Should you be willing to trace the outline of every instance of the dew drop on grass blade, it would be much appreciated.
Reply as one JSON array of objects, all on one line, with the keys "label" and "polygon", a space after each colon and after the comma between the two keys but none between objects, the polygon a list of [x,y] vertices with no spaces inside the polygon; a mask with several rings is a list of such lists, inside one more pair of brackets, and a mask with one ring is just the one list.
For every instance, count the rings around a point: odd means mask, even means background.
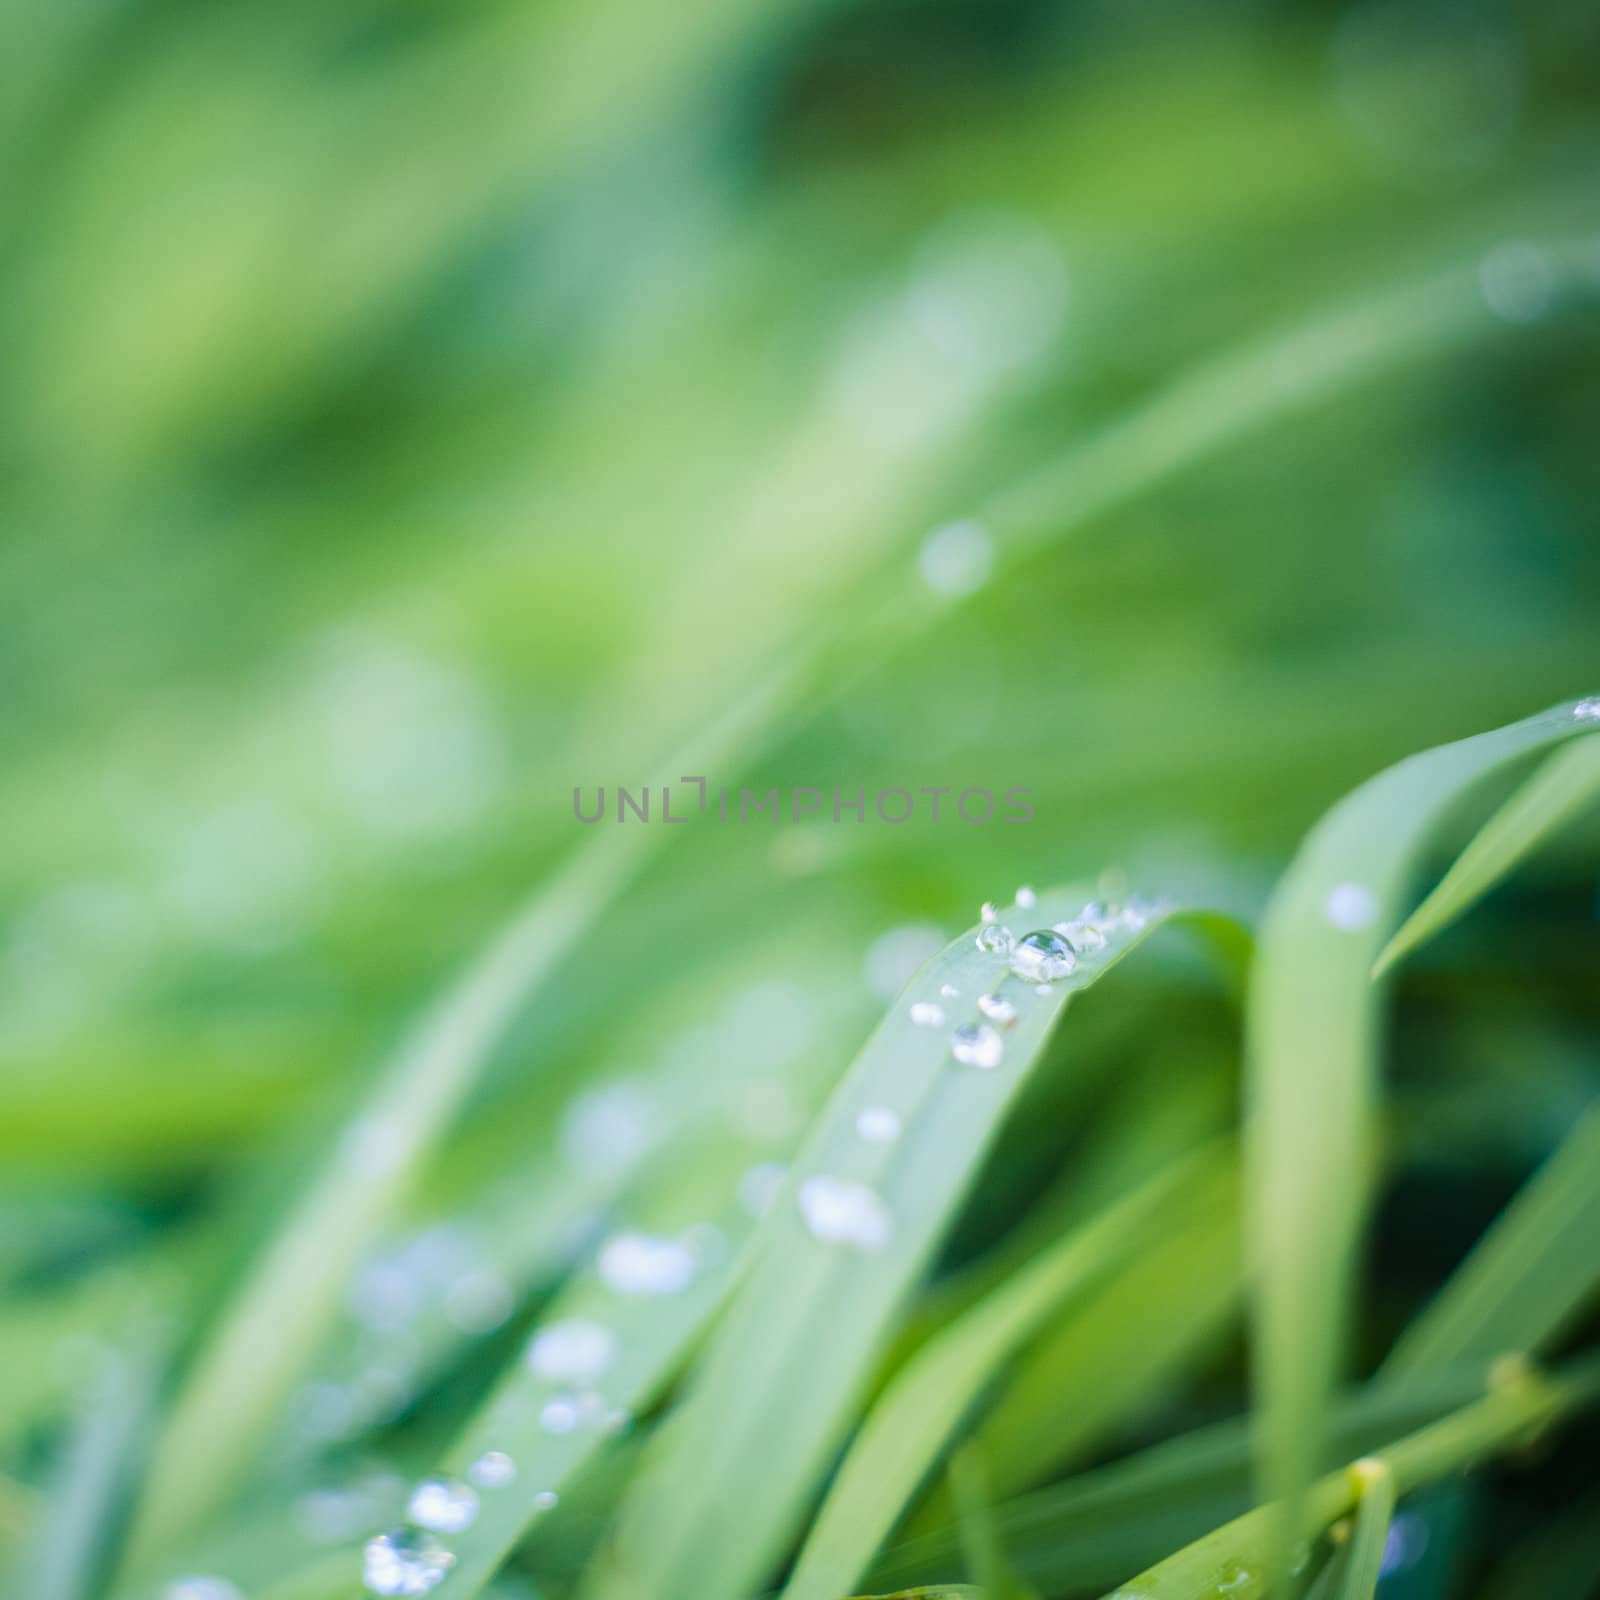
[{"label": "dew drop on grass blade", "polygon": [[[591,1594],[626,1594],[642,1583],[661,1600],[719,1600],[748,1592],[792,1535],[883,1349],[897,1312],[950,1221],[994,1136],[1071,995],[1091,984],[1169,917],[1131,907],[1109,943],[1044,992],[1008,973],[1008,957],[970,931],[919,972],[846,1075],[796,1165],[795,1179],[763,1224],[752,1268],[649,1465],[623,1509],[614,1566],[594,1575]],[[818,1178],[872,1197],[881,1226],[822,1230],[800,1203]],[[998,1054],[966,1050],[957,1031],[973,1025],[978,994],[1012,997],[1019,1013]],[[1058,892],[1006,913],[1006,923],[1025,933],[1074,915],[1082,898]],[[945,984],[972,998],[967,1010],[947,1004],[949,1035],[914,1024],[909,1007],[938,998]],[[889,1106],[906,1131],[893,1145],[861,1141],[856,1121],[867,1106]]]},{"label": "dew drop on grass blade", "polygon": [[1005,1364],[1069,1301],[1087,1295],[1128,1261],[1142,1257],[1190,1208],[1211,1204],[1214,1191],[1230,1189],[1232,1155],[1182,1162],[1061,1239],[929,1341],[891,1381],[853,1441],[815,1520],[784,1593],[784,1600],[830,1600],[854,1585],[961,1421]]}]

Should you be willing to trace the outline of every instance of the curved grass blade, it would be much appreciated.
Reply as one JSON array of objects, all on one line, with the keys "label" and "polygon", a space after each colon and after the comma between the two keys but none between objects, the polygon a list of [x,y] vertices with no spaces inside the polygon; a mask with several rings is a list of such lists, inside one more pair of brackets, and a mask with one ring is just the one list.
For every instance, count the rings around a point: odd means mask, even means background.
[{"label": "curved grass blade", "polygon": [[[716,1600],[749,1592],[784,1548],[843,1434],[905,1298],[919,1277],[1066,1005],[1168,918],[1131,910],[1107,925],[1109,943],[1043,992],[1009,973],[1007,957],[964,936],[921,971],[868,1043],[832,1099],[758,1238],[753,1269],[622,1515],[615,1564],[592,1585],[600,1593],[648,1592],[659,1600]],[[1019,930],[1048,928],[1080,910],[1081,898],[1058,892],[1011,916]],[[1009,1033],[986,1021],[976,1001],[992,992],[1016,1011]],[[899,1136],[885,1143],[862,1135],[862,1127],[893,1128]]]},{"label": "curved grass blade", "polygon": [[1461,917],[1541,843],[1569,821],[1600,800],[1600,738],[1579,740],[1551,756],[1477,833],[1446,874],[1388,942],[1375,964],[1374,974],[1378,976]]},{"label": "curved grass blade", "polygon": [[1571,701],[1514,724],[1413,756],[1368,782],[1335,807],[1309,836],[1269,904],[1260,938],[1248,1012],[1250,1214],[1258,1276],[1255,1367],[1264,1415],[1260,1449],[1267,1494],[1293,1508],[1313,1474],[1342,1348],[1355,1249],[1367,1206],[1370,1104],[1374,1093],[1378,997],[1370,969],[1408,886],[1414,863],[1440,819],[1480,781],[1586,729]]},{"label": "curved grass blade", "polygon": [[1475,1358],[1485,1360],[1513,1353],[1536,1353],[1547,1347],[1600,1288],[1600,1254],[1594,1243],[1600,1232],[1600,1105],[1593,1106],[1581,1119],[1556,1152],[1515,1197],[1430,1304],[1398,1341],[1382,1368],[1382,1376],[1397,1378]]},{"label": "curved grass blade", "polygon": [[898,1373],[872,1410],[837,1473],[784,1592],[784,1600],[831,1600],[855,1583],[959,1425],[993,1377],[1068,1299],[1083,1294],[1124,1260],[1138,1258],[1193,1207],[1213,1204],[1215,1191],[1230,1188],[1232,1157],[1183,1163],[1064,1238],[933,1339]]},{"label": "curved grass blade", "polygon": [[1351,1476],[1356,1481],[1358,1497],[1349,1542],[1342,1559],[1342,1573],[1332,1592],[1332,1600],[1373,1600],[1381,1573],[1386,1541],[1396,1502],[1395,1477],[1385,1461],[1364,1459],[1351,1466]]},{"label": "curved grass blade", "polygon": [[[160,1441],[136,1531],[136,1549],[152,1549],[229,1497],[336,1314],[340,1289],[362,1248],[394,1211],[513,1017],[671,835],[666,828],[618,829],[600,834],[518,912],[479,961],[419,1022],[380,1080],[361,1116],[301,1190],[198,1356]],[[1025,548],[1056,540],[1266,424],[1409,361],[1499,330],[1482,306],[1475,262],[1309,321],[1184,374],[1164,393],[996,502],[990,519],[1005,545]],[[798,641],[765,677],[660,767],[656,787],[743,761],[802,700],[830,651],[832,632]],[[887,612],[894,625],[865,631],[877,653],[942,620],[956,599],[908,607],[898,589]],[[1578,252],[1557,246],[1549,252],[1565,286]]]}]

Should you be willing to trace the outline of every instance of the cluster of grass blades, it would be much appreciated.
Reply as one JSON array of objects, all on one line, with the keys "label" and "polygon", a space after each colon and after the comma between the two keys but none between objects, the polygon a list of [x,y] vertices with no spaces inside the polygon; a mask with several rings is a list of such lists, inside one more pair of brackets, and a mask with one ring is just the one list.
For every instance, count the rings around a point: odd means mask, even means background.
[{"label": "cluster of grass blades", "polygon": [[[587,1600],[745,1600],[781,1575],[784,1600],[837,1600],[869,1581],[970,1580],[985,1594],[1089,1593],[1110,1583],[1121,1600],[1243,1600],[1300,1584],[1327,1600],[1367,1600],[1376,1590],[1396,1501],[1562,1423],[1600,1398],[1600,1354],[1561,1349],[1600,1284],[1592,1240],[1600,1219],[1599,1112],[1591,1108],[1410,1326],[1360,1392],[1339,1399],[1358,1244],[1379,1165],[1377,1054],[1384,975],[1489,891],[1555,828],[1600,799],[1600,704],[1585,699],[1407,760],[1351,794],[1313,832],[1272,898],[1256,938],[1230,916],[1157,902],[1091,903],[1084,887],[1019,893],[921,968],[830,1095],[785,1172],[752,1166],[750,1144],[691,1123],[682,1142],[639,1169],[632,1192],[472,1406],[436,1426],[419,1482],[387,1507],[409,1521],[288,1562],[269,1486],[237,1495],[216,1451],[181,1449],[201,1426],[227,1430],[226,1369],[201,1363],[154,1434],[167,1338],[158,1326],[102,1368],[41,1508],[24,1591],[36,1600],[85,1600],[97,1594],[325,1600],[371,1593],[489,1595],[519,1547],[536,1564],[572,1502],[589,1505],[589,1524],[565,1526],[575,1590]],[[1242,1153],[1230,1138],[1195,1144],[1049,1238],[907,1347],[893,1342],[942,1244],[1048,1057],[1076,1001],[1166,929],[1188,930],[1230,991],[1243,986],[1248,1062]],[[1031,1490],[1134,1411],[1151,1388],[1192,1372],[1198,1343],[1141,1330],[1183,1261],[1195,1263],[1195,1296],[1169,1312],[1172,1323],[1208,1329],[1250,1302],[1256,1411]],[[1518,781],[1418,908],[1406,915],[1418,862],[1441,824],[1511,777]],[[277,1273],[318,1245],[297,1219],[270,1252]],[[223,1313],[270,1343],[251,1288]],[[236,1563],[229,1576],[181,1579],[220,1552]],[[353,1127],[385,1127],[387,1083]],[[319,1271],[343,1260],[349,1242],[334,1240]],[[153,1436],[157,1473],[140,1482]]]}]

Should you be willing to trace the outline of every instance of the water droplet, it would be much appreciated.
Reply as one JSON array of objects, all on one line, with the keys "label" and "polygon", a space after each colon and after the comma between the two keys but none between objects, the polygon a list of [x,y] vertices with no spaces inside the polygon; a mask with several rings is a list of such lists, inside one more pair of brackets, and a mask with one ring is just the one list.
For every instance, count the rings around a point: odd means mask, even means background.
[{"label": "water droplet", "polygon": [[694,1276],[695,1262],[692,1252],[680,1242],[638,1232],[626,1232],[614,1236],[601,1250],[598,1262],[599,1275],[608,1286],[619,1293],[632,1296],[649,1296],[675,1294],[686,1288]]},{"label": "water droplet", "polygon": [[478,1501],[476,1493],[468,1485],[452,1479],[436,1477],[424,1480],[414,1490],[408,1503],[407,1514],[410,1520],[428,1531],[438,1533],[456,1533],[470,1527],[477,1517]]},{"label": "water droplet", "polygon": [[999,918],[999,909],[993,902],[984,902],[980,908],[980,923],[987,925],[997,923]]},{"label": "water droplet", "polygon": [[540,1413],[540,1424],[544,1431],[553,1435],[562,1435],[570,1433],[577,1427],[582,1419],[582,1408],[576,1399],[569,1395],[559,1395],[546,1402]]},{"label": "water droplet", "polygon": [[413,1529],[398,1529],[373,1538],[365,1545],[363,1563],[364,1583],[369,1592],[380,1595],[414,1597],[426,1595],[440,1583],[454,1562],[454,1557],[429,1534]]},{"label": "water droplet", "polygon": [[738,1192],[740,1203],[751,1216],[759,1218],[766,1214],[783,1183],[786,1175],[786,1169],[782,1163],[764,1162],[747,1169],[740,1179]]},{"label": "water droplet", "polygon": [[559,1496],[556,1491],[547,1489],[539,1492],[533,1497],[532,1504],[534,1510],[541,1511],[547,1511],[556,1507],[559,1502]]},{"label": "water droplet", "polygon": [[572,1383],[592,1382],[607,1370],[614,1357],[617,1342],[614,1330],[602,1324],[581,1318],[570,1318],[557,1321],[537,1330],[528,1344],[527,1363],[536,1376],[555,1382]]},{"label": "water droplet", "polygon": [[1359,883],[1348,882],[1336,885],[1327,896],[1324,909],[1328,920],[1334,927],[1343,931],[1359,931],[1369,926],[1378,914],[1378,899],[1371,889]]},{"label": "water droplet", "polygon": [[600,1427],[605,1434],[613,1436],[624,1432],[631,1426],[633,1419],[632,1412],[625,1408],[618,1407],[608,1411],[601,1420]]},{"label": "water droplet", "polygon": [[502,1326],[509,1318],[515,1307],[515,1297],[510,1284],[502,1274],[493,1268],[483,1267],[466,1272],[450,1286],[446,1294],[444,1310],[446,1319],[460,1331],[470,1335],[486,1334]]},{"label": "water droplet", "polygon": [[1030,886],[1023,885],[1017,889],[1015,895],[1015,902],[1020,908],[1031,909],[1035,907],[1037,902],[1037,896],[1035,890]]},{"label": "water droplet", "polygon": [[504,1452],[491,1450],[478,1457],[468,1469],[468,1478],[480,1488],[491,1489],[507,1486],[516,1479],[516,1465],[512,1457]]},{"label": "water droplet", "polygon": [[1063,935],[1079,955],[1104,949],[1108,942],[1106,935],[1096,923],[1079,920],[1055,924],[1055,931]]},{"label": "water droplet", "polygon": [[983,1015],[1001,1026],[1008,1026],[1016,1021],[1018,1013],[1014,1004],[1007,998],[994,994],[984,994],[979,997],[977,1004]]},{"label": "water droplet", "polygon": [[1578,721],[1600,721],[1600,696],[1592,696],[1580,700],[1573,708],[1573,718]]},{"label": "water droplet", "polygon": [[1015,946],[1015,937],[1009,928],[999,925],[983,925],[975,938],[978,949],[988,952],[1009,955]]},{"label": "water droplet", "polygon": [[893,1232],[892,1220],[880,1197],[870,1188],[858,1182],[824,1175],[816,1175],[804,1180],[799,1189],[798,1202],[804,1220],[810,1232],[819,1239],[851,1245],[866,1251],[879,1251],[889,1243]]},{"label": "water droplet", "polygon": [[987,1023],[968,1023],[955,1029],[951,1037],[951,1054],[959,1063],[987,1070],[998,1067],[1003,1059],[1003,1042],[999,1033]]},{"label": "water droplet", "polygon": [[1020,977],[1029,982],[1054,982],[1071,974],[1077,965],[1073,949],[1063,936],[1051,929],[1030,932],[1018,942],[1011,956],[1011,969]]},{"label": "water droplet", "polygon": [[959,996],[960,992],[956,986],[947,982],[940,985],[940,995],[945,998],[955,998]]},{"label": "water droplet", "polygon": [[191,1576],[174,1580],[165,1586],[162,1600],[245,1600],[243,1591],[227,1579],[213,1576]]},{"label": "water droplet", "polygon": [[978,522],[962,520],[937,528],[924,539],[918,553],[918,569],[925,584],[937,594],[958,598],[976,593],[988,581],[994,562],[993,544],[988,531]]},{"label": "water droplet", "polygon": [[856,1129],[859,1136],[869,1143],[887,1144],[895,1142],[899,1138],[902,1127],[900,1118],[891,1108],[879,1105],[865,1107],[857,1116]]},{"label": "water droplet", "polygon": [[631,1079],[595,1086],[577,1097],[562,1117],[560,1136],[568,1160],[578,1169],[603,1174],[624,1172],[648,1152],[658,1135],[659,1118],[648,1089]]},{"label": "water droplet", "polygon": [[945,1023],[945,1014],[943,1008],[935,1002],[920,1001],[912,1004],[909,1010],[909,1017],[914,1025],[928,1027],[939,1027]]}]

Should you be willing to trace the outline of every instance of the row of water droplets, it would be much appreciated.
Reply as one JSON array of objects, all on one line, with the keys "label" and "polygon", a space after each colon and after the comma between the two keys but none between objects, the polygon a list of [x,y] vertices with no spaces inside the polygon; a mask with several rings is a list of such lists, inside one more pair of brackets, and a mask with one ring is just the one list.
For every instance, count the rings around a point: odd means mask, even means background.
[{"label": "row of water droplets", "polygon": [[[363,1574],[367,1591],[384,1596],[424,1596],[443,1580],[456,1559],[444,1540],[469,1529],[480,1515],[480,1493],[507,1488],[518,1480],[519,1468],[511,1453],[493,1448],[478,1455],[462,1478],[431,1476],[415,1486],[407,1506],[407,1525],[372,1537],[364,1549]],[[552,1387],[540,1400],[537,1425],[548,1436],[564,1436],[589,1427],[609,1437],[631,1426],[631,1412],[609,1401],[599,1387],[615,1361],[620,1344],[616,1329],[590,1317],[568,1316],[544,1324],[530,1337],[523,1360],[534,1379]],[[673,1238],[628,1228],[612,1235],[597,1252],[595,1275],[612,1293],[629,1298],[671,1296],[686,1290],[708,1260],[721,1257],[726,1247],[706,1224]],[[558,1505],[558,1491],[544,1487],[528,1502],[534,1512],[546,1512]]]},{"label": "row of water droplets", "polygon": [[[1143,929],[1155,908],[1137,901],[1121,907],[1090,901],[1073,918],[1017,936],[1000,921],[997,907],[985,903],[976,940],[979,950],[1006,958],[1011,974],[1043,995],[1051,994],[1056,983],[1074,974],[1083,958],[1103,952],[1115,937]],[[859,1180],[817,1173],[802,1180],[796,1195],[803,1223],[816,1238],[872,1253],[884,1249],[894,1237],[893,1215],[877,1190]],[[1017,1003],[995,987],[975,1000],[980,1018],[956,1024],[949,1034],[949,1051],[956,1063],[981,1070],[997,1069],[1005,1059],[1004,1032],[1019,1020]],[[891,1145],[902,1135],[902,1114],[889,1105],[872,1104],[858,1111],[854,1130],[865,1143]],[[939,1000],[915,1000],[906,1013],[913,1026],[942,1029],[948,1024],[946,1002],[961,998],[955,984],[942,984]],[[1025,912],[1038,906],[1036,891],[1024,885],[1015,895],[1016,906]]]}]

